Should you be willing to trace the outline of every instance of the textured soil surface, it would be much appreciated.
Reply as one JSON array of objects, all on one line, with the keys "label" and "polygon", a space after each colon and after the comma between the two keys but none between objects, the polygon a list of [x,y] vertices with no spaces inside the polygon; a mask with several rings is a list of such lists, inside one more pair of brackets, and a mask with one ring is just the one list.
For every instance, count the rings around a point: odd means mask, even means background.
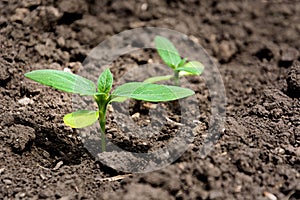
[{"label": "textured soil surface", "polygon": [[[173,1],[119,0],[108,1],[84,0],[47,1],[37,0],[1,0],[0,5],[0,174],[0,199],[124,199],[128,200],[147,199],[224,199],[291,200],[300,199],[300,36],[300,2],[279,0],[269,1],[258,0],[252,1],[215,1],[177,0]],[[204,158],[200,158],[197,153],[201,144],[201,133],[208,129],[210,114],[210,98],[202,78],[191,78],[191,87],[195,90],[201,112],[196,125],[197,134],[194,141],[180,158],[170,165],[158,171],[119,177],[125,173],[113,169],[96,160],[85,148],[76,130],[63,125],[62,116],[71,111],[71,95],[45,87],[24,78],[24,73],[36,69],[48,68],[62,70],[67,67],[75,73],[80,73],[81,64],[91,49],[107,38],[122,31],[145,26],[161,27],[182,32],[203,46],[214,59],[218,66],[225,86],[227,99],[225,127],[211,152]],[[171,123],[158,135],[145,142],[129,137],[126,133],[114,127],[113,111],[109,111],[108,137],[112,138],[115,144],[136,151],[146,152],[164,145],[172,136],[172,129],[178,128]],[[128,55],[118,59],[112,66],[112,71],[116,77],[120,77],[124,69],[150,62],[161,62],[154,51],[148,51],[141,55]],[[130,113],[139,126],[147,125],[147,103],[132,101]],[[168,103],[160,106],[170,107],[168,115],[173,123],[181,116]],[[122,65],[122,69],[114,67]]]}]

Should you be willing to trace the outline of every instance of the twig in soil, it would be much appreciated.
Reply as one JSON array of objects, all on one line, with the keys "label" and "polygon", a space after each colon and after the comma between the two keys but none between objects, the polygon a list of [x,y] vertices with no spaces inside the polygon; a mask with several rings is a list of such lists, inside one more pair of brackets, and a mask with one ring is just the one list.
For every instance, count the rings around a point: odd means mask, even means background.
[{"label": "twig in soil", "polygon": [[113,177],[109,177],[100,179],[97,179],[102,182],[108,182],[121,180],[128,177],[132,177],[132,174],[127,174],[123,175],[118,175]]},{"label": "twig in soil", "polygon": [[184,124],[176,122],[167,117],[165,117],[167,121],[175,125],[179,126],[183,126]]},{"label": "twig in soil", "polygon": [[73,186],[76,192],[78,193],[79,191],[78,187],[76,186],[78,185],[75,185]]},{"label": "twig in soil", "polygon": [[51,171],[51,169],[44,167],[38,164],[37,165],[37,166],[45,170]]},{"label": "twig in soil", "polygon": [[59,161],[53,169],[53,170],[57,170],[63,165],[63,161]]},{"label": "twig in soil", "polygon": [[40,176],[42,180],[43,180],[47,179],[44,174],[41,173]]}]

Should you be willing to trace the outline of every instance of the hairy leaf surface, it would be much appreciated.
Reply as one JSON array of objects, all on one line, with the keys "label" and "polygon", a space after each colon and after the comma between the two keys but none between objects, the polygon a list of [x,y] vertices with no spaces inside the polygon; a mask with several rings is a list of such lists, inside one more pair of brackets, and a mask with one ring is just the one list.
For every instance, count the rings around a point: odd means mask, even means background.
[{"label": "hairy leaf surface", "polygon": [[181,58],[177,50],[173,44],[167,38],[160,36],[156,36],[155,39],[155,46],[158,52],[158,53],[164,62],[169,66],[174,69],[178,66],[181,61]]},{"label": "hairy leaf surface", "polygon": [[132,82],[130,83],[126,83],[118,87],[113,91],[112,96],[115,97],[124,97],[147,101],[152,102],[161,102],[175,100],[190,96],[194,94],[194,91],[190,90],[190,89],[173,86],[155,84],[147,83],[136,82]]},{"label": "hairy leaf surface", "polygon": [[67,92],[72,93],[83,95],[94,95],[96,91],[96,90],[95,86],[93,82],[83,77],[67,72],[57,70],[45,69],[43,70],[36,70],[26,73],[25,76],[26,77],[30,79],[40,83],[47,86],[50,86],[56,89]]}]

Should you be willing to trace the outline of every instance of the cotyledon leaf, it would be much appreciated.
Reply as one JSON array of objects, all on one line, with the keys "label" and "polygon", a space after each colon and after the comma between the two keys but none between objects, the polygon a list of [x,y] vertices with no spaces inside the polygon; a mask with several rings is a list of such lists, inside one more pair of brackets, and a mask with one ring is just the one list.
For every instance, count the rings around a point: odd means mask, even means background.
[{"label": "cotyledon leaf", "polygon": [[41,70],[36,70],[26,73],[25,76],[26,77],[30,79],[40,83],[47,86],[50,86],[56,89],[66,92],[83,95],[94,95],[96,91],[96,89],[94,83],[88,79],[85,78],[71,73],[57,70],[45,69]]},{"label": "cotyledon leaf", "polygon": [[63,119],[64,123],[68,126],[72,127],[73,128],[83,128],[89,126],[93,124],[98,120],[99,116],[99,112],[98,111],[82,110],[78,110],[80,111],[73,112],[65,115]]},{"label": "cotyledon leaf", "polygon": [[[204,68],[204,65],[201,63],[197,61],[191,61],[187,63],[182,66],[177,68],[178,71],[180,71],[180,75],[199,75],[203,72]],[[187,73],[184,73],[185,72]]]},{"label": "cotyledon leaf", "polygon": [[155,46],[158,52],[158,53],[164,62],[169,66],[174,69],[178,66],[181,61],[181,58],[177,50],[173,44],[167,38],[160,36],[156,36],[155,39]]},{"label": "cotyledon leaf", "polygon": [[174,86],[163,85],[157,84],[148,83],[136,82],[129,82],[131,83],[126,83],[116,88],[112,93],[112,97],[124,97],[147,101],[152,102],[161,102],[175,100],[190,96],[194,94],[194,91],[190,90],[190,89]]}]

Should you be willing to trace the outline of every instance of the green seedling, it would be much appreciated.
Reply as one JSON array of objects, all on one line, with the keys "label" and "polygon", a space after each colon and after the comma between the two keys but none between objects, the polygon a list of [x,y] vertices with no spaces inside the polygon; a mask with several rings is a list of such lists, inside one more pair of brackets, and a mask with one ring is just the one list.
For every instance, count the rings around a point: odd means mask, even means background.
[{"label": "green seedling", "polygon": [[73,128],[83,128],[91,125],[98,121],[99,121],[101,133],[101,147],[103,152],[106,151],[105,128],[107,106],[112,102],[122,102],[129,98],[151,102],[163,102],[175,100],[190,96],[194,94],[194,91],[186,88],[141,82],[130,82],[116,87],[112,92],[113,78],[112,74],[108,68],[100,74],[97,84],[97,90],[94,83],[90,80],[80,76],[67,72],[56,70],[45,69],[43,70],[37,70],[26,73],[25,77],[40,83],[44,85],[49,86],[62,91],[70,93],[88,96],[92,96],[98,105],[98,110],[79,110],[65,115],[63,118],[65,124]]},{"label": "green seedling", "polygon": [[166,38],[161,36],[156,36],[155,39],[155,46],[157,50],[157,51],[161,58],[169,67],[173,69],[174,73],[174,75],[170,75],[153,77],[150,78],[145,80],[144,82],[148,83],[152,83],[174,79],[175,85],[179,85],[179,79],[181,76],[194,75],[199,75],[203,72],[204,68],[203,64],[197,61],[191,61],[187,62],[187,58],[182,58],[173,44],[173,43]]}]

